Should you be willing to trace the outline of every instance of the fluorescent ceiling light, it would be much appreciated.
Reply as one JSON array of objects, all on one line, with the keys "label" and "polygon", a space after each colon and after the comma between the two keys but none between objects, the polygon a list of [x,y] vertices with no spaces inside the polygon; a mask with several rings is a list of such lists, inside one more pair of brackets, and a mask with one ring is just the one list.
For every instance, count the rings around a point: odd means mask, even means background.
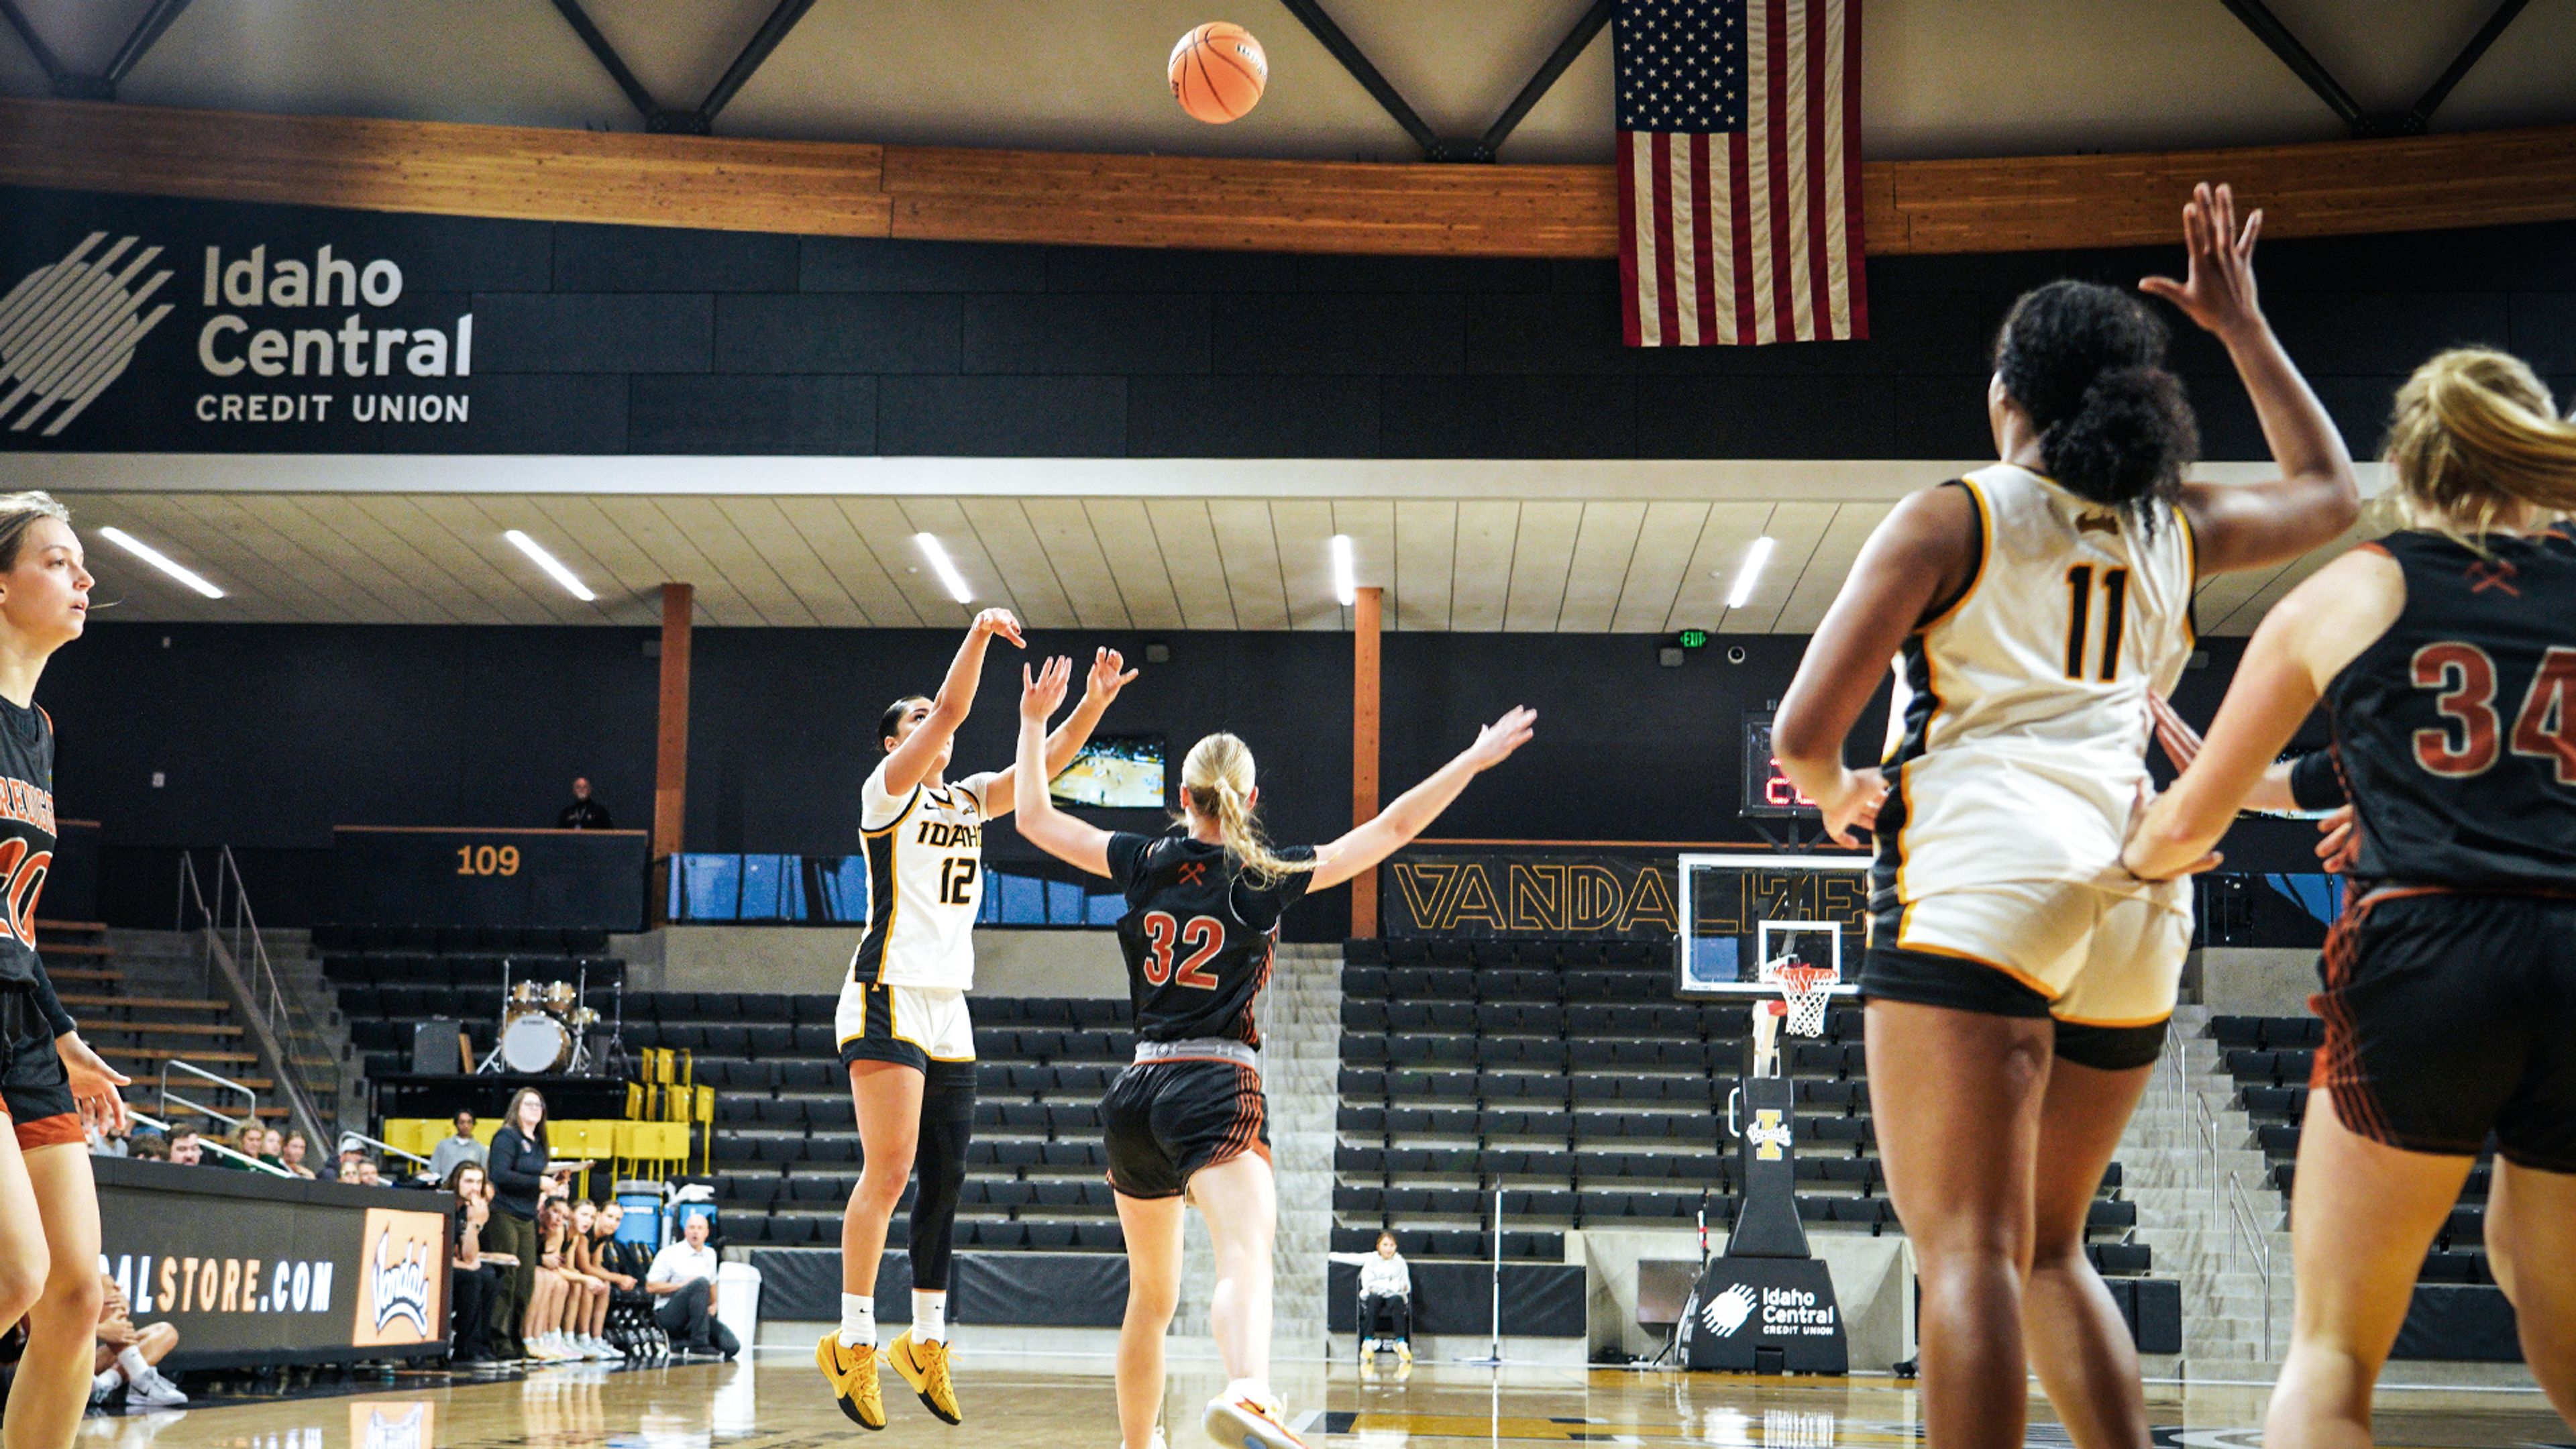
[{"label": "fluorescent ceiling light", "polygon": [[1727,599],[1727,607],[1731,609],[1744,607],[1749,600],[1765,565],[1775,546],[1775,539],[1766,536],[1756,540],[1748,550],[1735,583]]},{"label": "fluorescent ceiling light", "polygon": [[586,602],[595,601],[596,595],[570,570],[524,532],[512,528],[505,533],[505,538],[532,560],[551,577],[577,598]]},{"label": "fluorescent ceiling light", "polygon": [[1337,534],[1330,539],[1330,550],[1336,599],[1340,605],[1349,606],[1355,604],[1356,592],[1354,548],[1350,536]]},{"label": "fluorescent ceiling light", "polygon": [[955,601],[961,605],[973,603],[974,595],[936,536],[926,531],[915,535],[915,541],[937,576]]},{"label": "fluorescent ceiling light", "polygon": [[217,599],[224,597],[224,591],[152,547],[136,539],[119,528],[108,526],[97,530],[100,534],[126,551],[206,598]]}]

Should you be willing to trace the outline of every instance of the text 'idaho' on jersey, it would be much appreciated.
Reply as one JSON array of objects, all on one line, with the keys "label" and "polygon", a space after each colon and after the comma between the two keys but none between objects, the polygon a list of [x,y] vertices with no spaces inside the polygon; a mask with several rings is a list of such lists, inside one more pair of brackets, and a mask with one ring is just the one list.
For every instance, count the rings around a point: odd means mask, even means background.
[{"label": "text 'idaho' on jersey", "polygon": [[1879,910],[1943,891],[2020,881],[2074,881],[2122,894],[2186,896],[2187,886],[2140,883],[2119,865],[2125,828],[2139,783],[2147,779],[2148,692],[2169,693],[2187,664],[2195,640],[2189,611],[2196,568],[2188,522],[2174,508],[2155,504],[2151,530],[2129,512],[2085,500],[2029,469],[1998,463],[1960,479],[1977,513],[1980,545],[1971,582],[1945,611],[1908,635],[1898,659],[1886,766],[1891,794],[1878,815],[1874,903]]},{"label": "text 'idaho' on jersey", "polygon": [[863,785],[861,831],[868,871],[869,921],[852,960],[850,981],[969,991],[973,978],[973,929],[982,897],[981,841],[991,774],[935,786],[925,783],[900,796],[887,791],[882,761]]},{"label": "text 'idaho' on jersey", "polygon": [[2576,541],[2561,529],[2530,537],[2491,535],[2479,551],[2435,532],[2400,531],[2369,545],[2387,553],[2404,572],[2406,602],[2390,629],[2342,670],[2328,691],[2336,749],[2358,815],[2356,875],[2372,881],[2506,891],[2576,892]]},{"label": "text 'idaho' on jersey", "polygon": [[[1259,1046],[1253,1004],[1270,977],[1280,921],[1285,909],[1305,894],[1312,875],[1305,871],[1287,872],[1266,885],[1257,885],[1221,847],[1196,841],[1177,831],[1158,837],[1123,831],[1112,835],[1106,851],[1110,877],[1124,893],[1128,908],[1117,928],[1127,968],[1138,1038],[1151,1043],[1220,1037]],[[1277,852],[1287,860],[1312,859],[1312,848],[1292,847]]]}]

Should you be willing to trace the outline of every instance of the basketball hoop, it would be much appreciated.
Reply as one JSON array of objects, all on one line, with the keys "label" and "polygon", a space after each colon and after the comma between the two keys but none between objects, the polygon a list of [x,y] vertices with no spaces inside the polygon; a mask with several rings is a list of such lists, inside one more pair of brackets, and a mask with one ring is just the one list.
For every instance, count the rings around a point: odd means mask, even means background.
[{"label": "basketball hoop", "polygon": [[1763,1003],[1767,1009],[1786,1018],[1782,1024],[1791,1035],[1813,1038],[1823,1035],[1828,1004],[1834,987],[1841,981],[1838,967],[1786,962],[1764,965],[1760,979],[1781,989],[1783,1000],[1779,1003]]}]

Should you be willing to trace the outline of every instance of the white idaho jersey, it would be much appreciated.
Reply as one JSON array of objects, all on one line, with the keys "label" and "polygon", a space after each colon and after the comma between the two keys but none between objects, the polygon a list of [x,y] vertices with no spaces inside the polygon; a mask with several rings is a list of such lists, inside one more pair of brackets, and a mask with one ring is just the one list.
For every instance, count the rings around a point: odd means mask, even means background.
[{"label": "white idaho jersey", "polygon": [[982,775],[936,787],[925,784],[900,797],[886,791],[882,762],[863,784],[861,830],[869,874],[869,923],[853,956],[851,982],[969,990],[973,979],[972,931],[982,896],[981,833],[986,822],[985,793],[993,776]]},{"label": "white idaho jersey", "polygon": [[2127,895],[2187,898],[2181,881],[2154,887],[2127,874],[2119,860],[2137,786],[2147,778],[2148,690],[2170,693],[2195,645],[2189,605],[2197,566],[2189,526],[2177,510],[2159,505],[2151,535],[2127,512],[2086,501],[2028,469],[2000,463],[1965,475],[1983,538],[1977,568],[1965,593],[1942,614],[1909,636],[1897,660],[1888,759],[1891,794],[1880,815],[1874,897],[1878,910],[1948,890],[2015,881],[2073,881]]}]

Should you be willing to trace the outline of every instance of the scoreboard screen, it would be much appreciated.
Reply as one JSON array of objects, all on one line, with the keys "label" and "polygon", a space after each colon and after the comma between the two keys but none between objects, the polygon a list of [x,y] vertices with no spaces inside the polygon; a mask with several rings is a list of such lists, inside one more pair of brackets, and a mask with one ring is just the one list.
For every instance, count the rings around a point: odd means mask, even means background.
[{"label": "scoreboard screen", "polygon": [[1772,751],[1773,713],[1768,711],[1747,711],[1744,725],[1742,814],[1757,816],[1816,818],[1820,815],[1817,805],[1797,788],[1779,765]]}]

